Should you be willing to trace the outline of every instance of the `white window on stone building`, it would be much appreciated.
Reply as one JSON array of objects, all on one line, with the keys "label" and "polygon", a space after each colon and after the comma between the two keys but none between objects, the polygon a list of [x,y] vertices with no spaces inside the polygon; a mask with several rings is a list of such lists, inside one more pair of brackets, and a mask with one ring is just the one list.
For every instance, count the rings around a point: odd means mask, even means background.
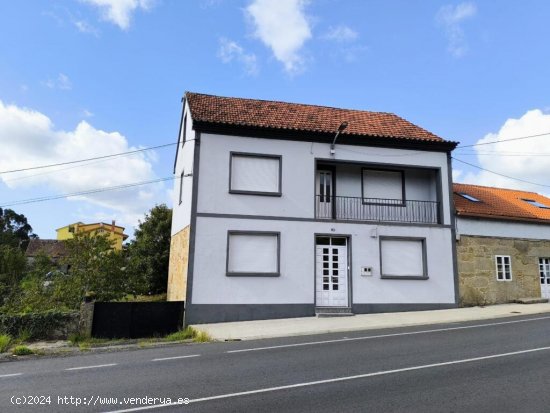
[{"label": "white window on stone building", "polygon": [[496,269],[496,276],[498,281],[511,281],[512,279],[511,256],[495,255]]}]

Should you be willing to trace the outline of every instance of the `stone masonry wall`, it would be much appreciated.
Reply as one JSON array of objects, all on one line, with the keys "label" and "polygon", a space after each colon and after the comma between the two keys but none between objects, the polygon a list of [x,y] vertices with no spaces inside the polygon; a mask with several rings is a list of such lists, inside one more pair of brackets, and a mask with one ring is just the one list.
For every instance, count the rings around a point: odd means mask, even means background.
[{"label": "stone masonry wall", "polygon": [[184,301],[186,298],[187,276],[189,248],[189,240],[190,226],[187,226],[176,234],[172,236],[170,248],[169,271],[168,279],[167,300],[170,301]]},{"label": "stone masonry wall", "polygon": [[[536,240],[501,238],[462,235],[457,243],[457,259],[459,278],[459,286],[460,304],[465,306],[504,303],[510,302],[518,298],[537,297],[541,296],[538,262],[539,257],[550,257],[550,240]],[[495,255],[511,255],[512,281],[497,281],[496,274]]]}]

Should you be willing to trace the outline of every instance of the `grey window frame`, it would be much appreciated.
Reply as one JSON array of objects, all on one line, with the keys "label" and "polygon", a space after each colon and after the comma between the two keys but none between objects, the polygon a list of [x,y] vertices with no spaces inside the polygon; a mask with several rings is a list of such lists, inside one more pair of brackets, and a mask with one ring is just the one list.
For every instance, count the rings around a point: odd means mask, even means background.
[{"label": "grey window frame", "polygon": [[[230,151],[229,170],[229,193],[232,194],[250,195],[271,196],[282,197],[282,155],[255,153],[240,152]],[[278,190],[274,192],[270,191],[252,191],[246,190],[232,189],[232,174],[233,158],[234,156],[243,157],[268,158],[266,159],[278,159],[279,163]]]},{"label": "grey window frame", "polygon": [[[512,259],[510,255],[495,255],[495,272],[496,280],[500,282],[509,282],[513,280]],[[508,279],[506,278],[506,274],[503,266],[503,277],[505,278],[499,279],[499,273],[498,275],[499,270],[498,257],[503,258],[508,258],[509,260],[509,272],[510,278]]]},{"label": "grey window frame", "polygon": [[[401,169],[385,168],[378,168],[363,167],[361,170],[361,199],[363,205],[380,205],[402,207],[406,207],[406,199],[405,176],[405,170]],[[370,199],[365,197],[364,190],[365,189],[364,174],[365,171],[384,172],[395,172],[401,175],[401,187],[402,198],[401,203],[372,202],[365,201],[365,199]]]},{"label": "grey window frame", "polygon": [[[427,243],[425,237],[413,237],[391,236],[379,236],[380,274],[380,278],[390,280],[428,280],[429,278],[428,274],[427,255]],[[386,240],[405,241],[421,241],[422,245],[422,252],[423,274],[422,276],[412,275],[399,275],[383,274],[382,242]]]},{"label": "grey window frame", "polygon": [[[227,232],[226,255],[226,276],[231,277],[279,277],[280,275],[281,242],[281,233],[277,231],[258,231],[236,230],[230,230]],[[264,236],[268,235],[277,237],[277,272],[244,272],[240,271],[236,272],[229,272],[229,251],[230,241],[231,235],[241,235],[260,236]]]}]

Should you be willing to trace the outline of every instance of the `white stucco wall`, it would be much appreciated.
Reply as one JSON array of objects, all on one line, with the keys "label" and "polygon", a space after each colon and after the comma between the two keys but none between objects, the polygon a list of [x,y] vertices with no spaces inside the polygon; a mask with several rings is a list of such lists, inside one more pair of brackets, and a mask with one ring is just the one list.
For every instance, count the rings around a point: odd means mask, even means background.
[{"label": "white stucco wall", "polygon": [[[192,304],[269,304],[314,303],[314,234],[349,235],[351,239],[352,259],[351,264],[353,304],[365,304],[454,303],[455,299],[452,256],[452,238],[450,229],[437,227],[399,226],[299,221],[237,219],[198,217],[195,250],[195,260]],[[281,233],[281,277],[226,277],[227,230],[248,230],[277,231]],[[379,236],[426,237],[428,280],[389,280],[380,278]],[[362,266],[373,266],[373,275],[367,277],[359,275]]]},{"label": "white stucco wall", "polygon": [[[180,132],[178,153],[176,161],[175,174],[176,178],[173,183],[173,213],[171,234],[174,235],[190,224],[191,212],[191,205],[194,167],[193,163],[195,147],[195,131],[192,130],[193,122],[188,112],[189,110],[187,103],[184,108],[184,114],[187,114],[187,128],[186,137],[187,141],[183,144],[183,121],[182,124],[182,129]],[[180,179],[182,172],[188,176],[183,178],[183,183],[182,204],[179,203]]]},{"label": "white stucco wall", "polygon": [[534,239],[539,240],[546,240],[550,239],[550,225],[539,224],[535,223],[525,223],[509,221],[502,221],[483,219],[457,217],[456,222],[457,236],[464,235],[470,235],[494,237]]},{"label": "white stucco wall", "polygon": [[[391,165],[413,166],[440,169],[442,184],[443,223],[449,225],[451,221],[448,191],[447,157],[445,153],[410,150],[342,145],[336,145],[336,156],[330,157],[330,144],[314,143],[208,134],[204,133],[201,138],[200,180],[198,198],[198,211],[208,213],[297,217],[314,218],[315,174],[315,159],[363,162],[378,166]],[[282,197],[228,194],[230,151],[282,155]],[[420,185],[422,180],[422,172],[407,174],[407,199],[436,199],[435,184],[432,188]],[[360,190],[360,175],[358,175],[358,186]]]}]

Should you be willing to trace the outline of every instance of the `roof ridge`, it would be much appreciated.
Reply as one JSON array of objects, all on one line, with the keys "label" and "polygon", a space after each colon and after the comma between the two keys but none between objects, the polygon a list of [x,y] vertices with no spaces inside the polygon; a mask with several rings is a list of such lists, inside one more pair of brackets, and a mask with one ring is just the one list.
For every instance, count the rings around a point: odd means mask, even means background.
[{"label": "roof ridge", "polygon": [[544,196],[536,192],[509,188],[495,187],[497,186],[480,185],[470,184],[457,182],[453,182],[453,185],[462,185],[472,187],[485,188],[501,190],[514,192],[518,192],[529,193],[538,195],[542,196]]},{"label": "roof ridge", "polygon": [[392,112],[381,111],[377,111],[361,109],[342,108],[340,107],[324,105],[304,103],[284,101],[280,100],[275,100],[252,98],[241,97],[223,96],[211,94],[197,92],[185,91],[185,97],[189,94],[194,95],[199,95],[227,99],[237,99],[242,100],[257,101],[269,103],[275,103],[296,105],[301,106],[316,107],[336,110],[343,111],[362,112],[366,112],[376,114],[381,114],[394,116],[425,130],[430,133],[432,133],[423,128]]}]

